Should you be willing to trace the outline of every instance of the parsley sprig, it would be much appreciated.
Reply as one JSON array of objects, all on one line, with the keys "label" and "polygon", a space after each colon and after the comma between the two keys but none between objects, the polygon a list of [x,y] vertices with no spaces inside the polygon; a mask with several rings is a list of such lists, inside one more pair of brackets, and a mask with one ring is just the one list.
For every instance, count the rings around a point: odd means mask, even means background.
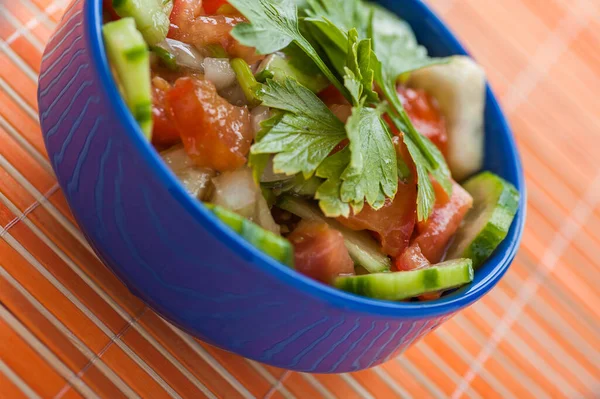
[{"label": "parsley sprig", "polygon": [[286,111],[281,119],[257,142],[251,148],[252,154],[276,154],[273,160],[274,172],[292,175],[302,172],[306,179],[313,174],[321,163],[342,140],[346,138],[345,126],[312,91],[301,85],[295,79],[287,78],[282,84],[269,79],[258,94],[264,105],[273,108]]},{"label": "parsley sprig", "polygon": [[[267,54],[281,50],[293,43],[302,49],[321,71],[353,105],[352,115],[344,126],[315,95],[292,79],[279,83],[268,81],[259,96],[265,105],[283,111],[282,115],[271,121],[252,148],[251,161],[260,165],[265,164],[265,154],[274,154],[274,170],[291,175],[301,172],[306,178],[314,174],[325,179],[315,196],[326,216],[348,215],[350,211],[359,212],[365,202],[377,209],[383,206],[386,197],[393,198],[397,190],[399,174],[405,164],[397,158],[388,127],[381,117],[386,111],[396,127],[404,133],[403,138],[416,167],[418,183],[417,211],[419,220],[426,220],[432,212],[436,195],[428,177],[434,177],[449,194],[452,188],[450,172],[440,151],[414,128],[396,93],[396,83],[399,77],[414,70],[430,65],[446,62],[446,60],[428,57],[426,50],[418,44],[408,25],[380,7],[364,4],[359,0],[307,0],[306,18],[299,20],[295,0],[230,0],[231,4],[247,17],[250,23],[238,24],[231,34],[243,44],[257,48],[258,53]],[[350,141],[347,147],[333,155],[329,155],[335,146],[346,138]],[[373,88],[373,82],[379,87],[383,96],[383,103]],[[309,32],[306,37],[300,32]]]},{"label": "parsley sprig", "polygon": [[294,0],[230,0],[229,3],[245,16],[252,23],[242,23],[235,26],[231,33],[234,38],[244,45],[255,47],[259,54],[270,54],[283,49],[293,42],[307,54],[322,72],[342,93],[346,94],[345,88],[321,58],[309,41],[300,33],[298,21],[298,10]]}]

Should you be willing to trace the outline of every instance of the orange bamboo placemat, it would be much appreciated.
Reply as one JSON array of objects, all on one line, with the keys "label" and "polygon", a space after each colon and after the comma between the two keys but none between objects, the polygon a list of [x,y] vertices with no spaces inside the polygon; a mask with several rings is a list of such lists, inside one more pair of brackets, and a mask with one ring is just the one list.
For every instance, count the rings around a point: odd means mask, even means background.
[{"label": "orange bamboo placemat", "polygon": [[42,50],[69,0],[0,0],[0,398],[152,397],[269,398],[444,398],[600,397],[600,159],[597,154],[600,143],[600,2],[591,0],[429,0],[440,16],[445,19],[485,68],[515,130],[524,163],[529,191],[528,222],[521,251],[506,277],[484,300],[458,315],[395,360],[375,369],[343,375],[308,375],[268,367],[216,349],[195,340],[163,321],[134,297],[98,261],[79,232],[53,176],[43,147],[37,115],[36,84]]}]

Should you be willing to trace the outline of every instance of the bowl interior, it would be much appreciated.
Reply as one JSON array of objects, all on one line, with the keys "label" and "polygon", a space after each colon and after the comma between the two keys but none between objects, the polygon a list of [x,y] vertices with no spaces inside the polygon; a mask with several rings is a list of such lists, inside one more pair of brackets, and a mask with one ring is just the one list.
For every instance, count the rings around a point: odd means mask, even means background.
[{"label": "bowl interior", "polygon": [[[349,294],[324,285],[299,274],[262,253],[228,228],[200,203],[188,195],[157,154],[143,137],[134,119],[126,109],[110,73],[102,41],[101,28],[102,0],[89,0],[88,6],[93,52],[99,64],[107,93],[126,127],[135,146],[155,172],[156,177],[169,187],[175,199],[181,203],[193,218],[223,241],[232,252],[258,259],[263,272],[275,276],[284,284],[292,285],[297,289],[342,307],[373,314],[403,317],[421,317],[448,314],[472,303],[489,291],[506,271],[516,253],[523,229],[525,216],[525,187],[520,160],[511,131],[491,90],[487,87],[485,118],[486,141],[485,148],[485,168],[501,176],[515,185],[521,194],[520,208],[507,236],[495,253],[476,273],[473,283],[435,301],[410,303],[374,300]],[[379,3],[402,17],[412,26],[420,43],[428,49],[431,55],[442,56],[467,53],[445,25],[419,0],[380,0]]]}]

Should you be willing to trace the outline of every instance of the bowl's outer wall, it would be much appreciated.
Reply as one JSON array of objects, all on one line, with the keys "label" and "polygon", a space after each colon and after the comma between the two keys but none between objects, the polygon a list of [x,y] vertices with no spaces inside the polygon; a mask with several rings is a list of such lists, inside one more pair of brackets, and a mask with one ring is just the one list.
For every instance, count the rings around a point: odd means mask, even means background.
[{"label": "bowl's outer wall", "polygon": [[[296,284],[292,274],[283,282],[280,275],[264,272],[272,265],[249,246],[240,245],[236,254],[223,242],[227,235],[207,214],[202,219],[191,217],[183,192],[173,178],[170,185],[156,175],[123,121],[123,112],[102,87],[105,78],[97,66],[98,60],[90,49],[90,27],[85,27],[99,2],[95,0],[77,0],[72,4],[49,43],[43,58],[39,92],[40,119],[47,148],[53,167],[75,217],[97,254],[127,286],[159,313],[206,342],[250,358],[284,368],[312,372],[345,372],[371,367],[399,353],[447,319],[458,309],[454,307],[439,315],[412,316],[372,314],[344,305],[343,301],[327,301]],[[502,149],[508,144],[498,142],[497,147]],[[506,166],[501,162],[493,171]]]}]

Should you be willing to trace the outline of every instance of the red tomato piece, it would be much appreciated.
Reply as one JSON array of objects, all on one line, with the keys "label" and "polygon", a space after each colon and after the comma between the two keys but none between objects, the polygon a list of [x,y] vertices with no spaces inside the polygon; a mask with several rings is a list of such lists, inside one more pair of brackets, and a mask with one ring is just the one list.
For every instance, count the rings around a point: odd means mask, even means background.
[{"label": "red tomato piece", "polygon": [[170,114],[167,109],[166,98],[167,92],[171,89],[171,85],[165,80],[159,77],[154,77],[152,81],[152,108],[153,122],[152,143],[159,148],[165,148],[173,145],[180,141],[180,135],[173,122]]},{"label": "red tomato piece", "polygon": [[111,0],[103,0],[103,10],[109,15],[110,15],[112,21],[116,21],[116,20],[120,19],[119,15],[117,14],[112,5],[113,1]]},{"label": "red tomato piece", "polygon": [[222,6],[227,3],[227,0],[205,0],[201,2],[204,10],[207,15],[212,15],[216,14],[218,9]]},{"label": "red tomato piece", "polygon": [[170,18],[171,26],[168,37],[190,44],[201,47],[205,47],[211,45],[220,45],[233,57],[237,57],[245,59],[251,65],[264,57],[257,55],[255,49],[241,45],[230,34],[232,28],[239,23],[247,21],[241,16],[219,15],[207,16],[203,14],[202,2],[197,0],[174,0],[173,5],[173,10]]},{"label": "red tomato piece", "polygon": [[473,200],[469,193],[458,184],[454,182],[452,196],[449,198],[438,183],[433,181],[436,197],[436,203],[432,213],[427,221],[419,222],[417,228],[418,234],[411,245],[418,245],[426,258],[433,264],[440,262],[444,255],[450,240],[460,225],[465,215],[472,205]]},{"label": "red tomato piece", "polygon": [[378,210],[375,210],[366,204],[361,212],[356,215],[352,215],[348,218],[340,217],[336,219],[347,227],[356,230],[369,230],[375,233],[380,241],[383,252],[393,257],[400,255],[405,248],[409,245],[409,241],[414,229],[416,220],[416,204],[417,188],[415,182],[410,182],[406,184],[399,182],[398,191],[393,200],[387,199],[384,206]]},{"label": "red tomato piece", "polygon": [[404,107],[416,130],[431,140],[440,150],[444,155],[446,152],[448,139],[445,121],[439,109],[437,102],[423,90],[417,90],[398,86],[397,91],[400,99]]},{"label": "red tomato piece", "polygon": [[413,244],[407,248],[400,256],[394,259],[394,264],[395,268],[399,271],[405,271],[416,270],[428,267],[432,264],[427,259],[423,254],[419,245],[417,244]]},{"label": "red tomato piece", "polygon": [[[416,222],[416,200],[417,196],[416,173],[412,170],[412,177],[408,183],[399,182],[397,193],[393,200],[386,199],[385,206],[376,211],[366,204],[361,212],[357,215],[352,215],[348,218],[340,217],[337,219],[347,227],[356,230],[371,230],[379,240],[385,253],[393,257],[399,256],[409,244]],[[410,169],[414,169],[414,165],[403,142],[397,136],[393,140],[398,155],[408,163]]]},{"label": "red tomato piece", "polygon": [[350,105],[350,104],[340,91],[332,84],[325,89],[321,91],[318,95],[321,100],[327,105],[330,106],[335,104],[340,105]]},{"label": "red tomato piece", "polygon": [[323,222],[309,221],[303,220],[293,232],[287,237],[294,247],[295,257],[295,267],[297,271],[309,277],[327,284],[332,284],[335,278],[342,275],[354,275],[354,264],[345,245],[342,234],[338,231],[333,229],[327,224]]},{"label": "red tomato piece", "polygon": [[252,137],[250,117],[247,107],[239,107],[232,105],[218,95],[215,86],[211,82],[188,77],[177,79],[172,89],[167,93],[166,100],[174,124],[180,135],[187,152],[198,166],[211,168],[220,171],[234,170],[244,165],[250,148]]}]

